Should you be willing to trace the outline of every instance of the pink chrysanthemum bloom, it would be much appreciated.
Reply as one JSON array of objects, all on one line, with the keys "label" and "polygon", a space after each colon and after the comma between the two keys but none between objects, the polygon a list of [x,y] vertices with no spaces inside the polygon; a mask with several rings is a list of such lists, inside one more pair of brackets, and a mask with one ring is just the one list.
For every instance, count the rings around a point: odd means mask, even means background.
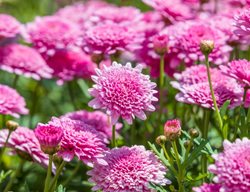
[{"label": "pink chrysanthemum bloom", "polygon": [[123,26],[116,24],[112,23],[114,24],[108,23],[110,24],[97,25],[99,26],[92,27],[88,30],[86,32],[84,37],[85,43],[84,47],[85,51],[92,53],[98,54],[102,54],[104,53],[108,54],[112,54],[118,51],[130,50],[131,51],[140,48],[139,44],[143,40],[143,36],[139,33],[131,28],[132,27]]},{"label": "pink chrysanthemum bloom", "polygon": [[68,49],[81,44],[81,39],[80,37],[82,32],[81,31],[79,27],[74,23],[64,18],[60,18],[59,16],[47,16],[45,17],[37,17],[35,21],[27,25],[27,40],[33,44],[41,53],[46,53],[50,55],[54,54],[55,50],[60,49]]},{"label": "pink chrysanthemum bloom", "polygon": [[243,83],[244,86],[250,86],[250,62],[245,59],[240,59],[242,60],[234,60],[230,62],[226,65],[224,66],[220,66],[221,70],[225,73],[224,74],[236,79],[237,80],[242,83]]},{"label": "pink chrysanthemum bloom", "polygon": [[16,90],[9,87],[5,85],[1,85],[0,83],[0,114],[6,115],[10,115],[16,118],[19,118],[21,113],[23,115],[28,114],[29,111],[28,110],[25,106],[26,104],[24,98],[21,96],[19,94]]},{"label": "pink chrysanthemum bloom", "polygon": [[169,0],[143,0],[143,2],[154,8],[157,12],[158,11],[165,17],[172,22],[181,21],[189,19],[192,19],[194,16],[194,14],[189,6],[184,4],[181,0],[177,0],[173,1]]},{"label": "pink chrysanthemum bloom", "polygon": [[250,191],[250,140],[246,138],[241,139],[243,140],[237,139],[233,144],[226,140],[223,144],[225,150],[221,153],[213,156],[215,160],[214,166],[210,164],[209,169],[212,173],[216,174],[214,181],[222,185],[221,191],[232,192],[243,192]]},{"label": "pink chrysanthemum bloom", "polygon": [[160,185],[170,184],[171,182],[164,177],[167,171],[165,167],[161,164],[157,158],[151,151],[147,151],[144,146],[134,146],[130,147],[123,146],[125,147],[112,149],[111,151],[106,153],[104,160],[106,161],[108,165],[103,165],[95,163],[94,168],[90,171],[86,173],[92,177],[88,180],[96,184],[92,189],[94,191],[100,190],[104,192],[116,191],[117,192],[150,192],[149,185],[150,182]]},{"label": "pink chrysanthemum bloom", "polygon": [[[33,161],[43,166],[43,167],[47,167],[48,165],[48,156],[44,153],[41,151],[39,142],[34,133],[34,131],[28,128],[24,127],[19,127],[14,131],[12,132],[8,141],[7,146],[11,149],[13,154],[17,154],[21,157],[27,160]],[[5,129],[0,131],[0,147],[3,147],[8,135],[8,131],[9,130]]]},{"label": "pink chrysanthemum bloom", "polygon": [[92,166],[94,162],[97,162],[105,164],[105,161],[102,160],[103,156],[103,152],[107,150],[102,135],[94,129],[81,121],[72,120],[68,118],[62,118],[60,119],[56,118],[52,118],[52,120],[48,123],[49,125],[58,126],[62,128],[64,134],[60,144],[60,148],[57,154],[62,157],[66,161],[71,161],[75,156],[89,166]]},{"label": "pink chrysanthemum bloom", "polygon": [[239,13],[234,16],[235,23],[234,24],[236,28],[234,32],[237,35],[243,38],[244,39],[249,38],[250,34],[250,9],[247,9],[239,11]]},{"label": "pink chrysanthemum bloom", "polygon": [[35,131],[35,135],[37,138],[41,146],[42,151],[45,153],[49,154],[53,154],[56,152],[58,144],[59,144],[63,136],[63,131],[61,127],[47,124],[43,124],[39,123],[36,128]]},{"label": "pink chrysanthemum bloom", "polygon": [[220,192],[221,185],[219,184],[210,184],[204,183],[202,186],[193,188],[193,191],[196,192]]},{"label": "pink chrysanthemum bloom", "polygon": [[96,69],[97,76],[92,76],[93,81],[96,83],[89,91],[90,95],[94,96],[96,98],[89,102],[89,106],[93,107],[95,109],[101,108],[107,110],[107,114],[111,116],[111,120],[112,124],[115,124],[120,116],[124,119],[130,124],[132,123],[132,119],[136,116],[144,121],[146,118],[144,111],[154,111],[155,109],[151,102],[159,100],[153,95],[158,92],[155,90],[156,84],[150,81],[150,77],[141,73],[142,67],[141,65],[138,65],[134,68],[132,68],[130,63],[128,63],[124,66],[115,62],[113,62],[112,66],[106,67],[102,70]]},{"label": "pink chrysanthemum bloom", "polygon": [[23,75],[26,77],[31,77],[37,80],[39,80],[42,78],[51,78],[53,74],[51,74],[53,70],[50,68],[48,66],[40,54],[35,50],[29,47],[23,45],[17,44],[10,44],[8,45],[0,48],[0,69],[19,75]]},{"label": "pink chrysanthemum bloom", "polygon": [[13,17],[9,15],[5,14],[0,14],[0,39],[5,38],[10,38],[14,37],[21,32],[21,24]]},{"label": "pink chrysanthemum bloom", "polygon": [[80,50],[71,51],[67,50],[59,50],[61,51],[56,51],[54,55],[49,57],[46,59],[47,63],[53,70],[53,76],[59,79],[58,82],[60,85],[64,83],[64,81],[70,81],[74,79],[75,78],[80,78],[89,79],[95,72],[96,64],[92,62],[91,57]]},{"label": "pink chrysanthemum bloom", "polygon": [[219,65],[228,61],[229,59],[230,51],[233,49],[227,45],[227,38],[223,32],[217,29],[212,26],[200,21],[190,21],[188,22],[181,22],[173,26],[167,27],[164,31],[164,33],[169,34],[170,41],[169,43],[171,48],[170,51],[175,54],[186,63],[190,63],[192,64],[197,61],[204,61],[205,57],[200,50],[200,42],[204,40],[212,40],[214,43],[214,47],[213,51],[209,55],[209,61]]},{"label": "pink chrysanthemum bloom", "polygon": [[[90,111],[80,110],[82,111],[77,111],[68,113],[63,116],[69,118],[73,120],[78,120],[83,122],[89,125],[103,135],[106,141],[112,138],[112,128],[109,122],[109,120],[108,115],[100,111],[88,112]],[[119,130],[121,129],[122,125],[121,123],[116,123],[115,126],[117,131]],[[118,134],[116,131],[116,135],[118,135]]]},{"label": "pink chrysanthemum bloom", "polygon": [[180,136],[181,134],[181,124],[179,120],[177,119],[172,119],[174,120],[169,120],[165,123],[164,128],[164,134],[168,140],[174,140]]}]

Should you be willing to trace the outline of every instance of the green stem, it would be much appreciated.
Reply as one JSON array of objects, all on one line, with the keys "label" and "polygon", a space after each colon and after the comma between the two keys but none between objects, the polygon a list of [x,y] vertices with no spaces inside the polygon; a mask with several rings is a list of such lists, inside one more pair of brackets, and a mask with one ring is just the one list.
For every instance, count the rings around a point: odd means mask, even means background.
[{"label": "green stem", "polygon": [[116,137],[115,133],[116,133],[115,125],[112,125],[112,148],[115,148],[116,146]]},{"label": "green stem", "polygon": [[19,77],[16,73],[12,84],[13,89],[14,88],[16,88]]},{"label": "green stem", "polygon": [[66,179],[68,180],[66,180],[61,184],[64,186],[66,186],[72,179],[77,173],[81,165],[81,161],[78,161],[78,162],[75,168],[72,172],[70,176]]},{"label": "green stem", "polygon": [[50,180],[51,180],[52,166],[53,155],[49,155],[49,163],[48,167],[47,174],[45,182],[44,192],[49,192]]},{"label": "green stem", "polygon": [[187,159],[193,143],[193,139],[191,136],[190,142],[185,153],[184,160],[186,160]]},{"label": "green stem", "polygon": [[56,174],[51,183],[49,188],[50,190],[48,191],[53,191],[54,188],[61,173],[63,169],[66,164],[66,163],[64,160],[57,169]]},{"label": "green stem", "polygon": [[168,167],[176,176],[178,174],[174,166],[173,160],[172,159],[169,155],[166,149],[165,144],[164,144],[160,146],[162,147],[162,148],[166,157],[170,164],[170,166]]},{"label": "green stem", "polygon": [[205,57],[206,63],[207,73],[208,79],[210,90],[211,93],[214,106],[218,121],[219,121],[219,126],[222,131],[223,126],[223,122],[218,108],[216,100],[214,93],[214,92],[211,79],[210,69],[208,57],[208,54],[206,54]]},{"label": "green stem", "polygon": [[74,110],[77,110],[77,106],[75,102],[75,99],[73,89],[72,82],[68,82],[67,85],[70,98],[72,104],[74,108]]},{"label": "green stem", "polygon": [[3,113],[2,118],[2,128],[4,128],[5,127],[6,117]]},{"label": "green stem", "polygon": [[[160,93],[159,100],[160,108],[159,113],[159,117],[158,122],[161,126],[161,121],[163,108],[164,104],[163,103],[163,97],[164,81],[164,56],[163,54],[160,58],[160,72],[159,87],[159,95]],[[159,134],[160,133],[164,130],[159,130]],[[157,131],[156,134],[158,134]]]},{"label": "green stem", "polygon": [[21,173],[23,166],[25,162],[24,160],[21,160],[18,167],[14,173],[12,175],[8,183],[3,192],[9,192],[17,176]]},{"label": "green stem", "polygon": [[3,161],[3,157],[5,150],[7,146],[8,141],[12,132],[13,131],[9,131],[8,134],[8,135],[5,142],[3,147],[0,153],[0,166],[2,162]]},{"label": "green stem", "polygon": [[31,128],[33,124],[33,118],[36,110],[36,106],[38,101],[38,94],[37,94],[39,87],[39,83],[40,83],[38,80],[35,86],[35,88],[32,94],[32,104],[30,112],[29,127]]},{"label": "green stem", "polygon": [[245,87],[244,90],[243,101],[242,106],[244,107],[246,99],[247,91],[248,91],[248,87]]}]

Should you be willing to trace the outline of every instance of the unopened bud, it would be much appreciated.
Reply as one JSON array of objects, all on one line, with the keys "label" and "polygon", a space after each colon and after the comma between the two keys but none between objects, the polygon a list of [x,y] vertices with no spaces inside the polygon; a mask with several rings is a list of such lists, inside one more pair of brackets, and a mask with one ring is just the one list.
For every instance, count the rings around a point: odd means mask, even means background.
[{"label": "unopened bud", "polygon": [[189,131],[189,135],[193,138],[197,138],[199,135],[199,131],[195,129],[190,129]]},{"label": "unopened bud", "polygon": [[200,43],[200,48],[201,52],[205,55],[208,55],[213,51],[214,47],[214,42],[211,40],[202,40]]},{"label": "unopened bud", "polygon": [[159,145],[164,145],[167,140],[165,136],[163,135],[161,135],[156,138],[156,143]]},{"label": "unopened bud", "polygon": [[14,131],[18,128],[19,124],[17,122],[10,120],[9,119],[6,123],[6,126],[9,131]]},{"label": "unopened bud", "polygon": [[156,35],[153,40],[153,47],[155,52],[159,55],[165,55],[163,54],[167,53],[168,49],[168,45],[169,39],[167,35]]},{"label": "unopened bud", "polygon": [[181,132],[181,128],[180,121],[176,119],[172,119],[174,120],[170,120],[165,123],[164,128],[164,134],[167,139],[167,140],[171,141],[176,140],[179,136],[180,138]]},{"label": "unopened bud", "polygon": [[190,140],[187,140],[184,142],[184,147],[187,149],[190,145],[192,148],[192,144]]}]

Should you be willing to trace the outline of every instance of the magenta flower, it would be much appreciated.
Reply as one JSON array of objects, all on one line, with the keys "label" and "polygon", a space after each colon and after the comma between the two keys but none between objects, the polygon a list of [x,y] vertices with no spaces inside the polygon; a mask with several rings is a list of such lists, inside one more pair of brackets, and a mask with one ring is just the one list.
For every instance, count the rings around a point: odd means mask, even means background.
[{"label": "magenta flower", "polygon": [[1,85],[0,83],[0,114],[6,115],[10,115],[16,118],[19,118],[21,114],[23,115],[28,114],[29,110],[25,107],[26,104],[24,98],[21,96],[19,94],[16,90],[9,87],[5,85]]},{"label": "magenta flower", "polygon": [[234,16],[235,23],[234,24],[236,28],[237,29],[233,32],[237,35],[245,39],[245,38],[249,38],[250,32],[250,9],[247,9],[239,11],[239,13]]},{"label": "magenta flower", "polygon": [[47,16],[45,17],[37,17],[35,21],[33,23],[29,23],[27,26],[27,40],[33,44],[41,53],[48,53],[49,55],[53,55],[55,51],[55,50],[62,49],[66,49],[71,48],[81,43],[80,35],[82,33],[79,27],[75,24],[64,18],[61,18],[57,16]]},{"label": "magenta flower", "polygon": [[[100,111],[88,112],[90,111],[80,110],[82,111],[77,111],[65,114],[63,117],[65,117],[69,118],[73,120],[78,120],[83,122],[89,125],[101,134],[102,134],[105,139],[106,142],[112,138],[112,128],[109,122],[109,120],[108,115]],[[121,129],[122,125],[121,123],[116,123],[115,126],[117,131]],[[116,131],[116,135],[120,135],[117,133]]]},{"label": "magenta flower", "polygon": [[105,53],[106,54],[112,54],[118,51],[131,50],[131,51],[139,48],[139,44],[143,39],[141,34],[134,30],[130,27],[123,26],[116,24],[112,23],[114,24],[109,23],[111,24],[106,24],[100,25],[93,27],[86,31],[84,38],[85,42],[85,46],[84,47],[85,51],[92,53],[99,54]]},{"label": "magenta flower", "polygon": [[149,185],[150,182],[160,185],[170,184],[169,180],[165,179],[166,168],[161,164],[157,158],[151,151],[147,151],[143,146],[136,146],[130,147],[123,146],[125,147],[112,149],[111,151],[106,153],[104,159],[107,163],[107,165],[103,165],[96,163],[94,164],[94,168],[90,171],[86,173],[92,177],[88,180],[96,184],[92,189],[94,191],[100,190],[104,192],[116,191],[117,192],[142,192],[150,192]]},{"label": "magenta flower", "polygon": [[224,74],[229,76],[233,78],[242,83],[243,83],[244,86],[250,86],[250,62],[245,59],[240,59],[242,60],[234,60],[230,62],[226,65],[224,66],[220,66],[221,70],[225,73]]},{"label": "magenta flower", "polygon": [[14,73],[18,75],[23,75],[26,77],[31,77],[34,79],[39,80],[42,78],[51,78],[52,69],[48,67],[48,66],[40,54],[35,50],[29,47],[23,45],[17,44],[10,44],[8,45],[0,48],[0,68],[11,73]]},{"label": "magenta flower", "polygon": [[21,32],[21,25],[15,18],[10,15],[4,14],[0,14],[0,39],[5,38],[10,38],[14,37]]},{"label": "magenta flower", "polygon": [[202,186],[198,187],[194,187],[193,190],[195,192],[220,192],[221,185],[219,184],[210,184],[204,183]]},{"label": "magenta flower", "polygon": [[168,44],[169,40],[168,36],[164,34],[165,35],[157,35],[153,37],[153,47],[155,52],[160,55],[164,55],[168,50]]},{"label": "magenta flower", "polygon": [[250,191],[250,166],[249,162],[250,152],[250,140],[246,138],[242,139],[243,140],[237,139],[233,144],[226,140],[223,144],[225,150],[221,153],[213,156],[215,160],[215,164],[209,166],[209,170],[216,175],[213,181],[222,185],[221,191],[232,192],[243,192]]},{"label": "magenta flower", "polygon": [[62,157],[66,161],[71,161],[75,156],[89,166],[92,166],[93,162],[106,163],[102,160],[103,156],[103,152],[107,150],[107,149],[103,140],[104,140],[101,134],[91,127],[81,121],[72,120],[68,118],[60,118],[62,119],[55,118],[51,118],[53,119],[47,124],[51,126],[62,127],[64,135],[63,136],[60,144],[60,148],[57,154]]},{"label": "magenta flower", "polygon": [[56,51],[54,55],[47,58],[46,60],[48,64],[53,70],[53,76],[59,79],[58,81],[57,81],[60,85],[64,83],[64,81],[70,81],[74,79],[74,78],[78,78],[89,79],[95,72],[96,64],[92,62],[91,57],[80,50],[71,51],[67,50],[59,50],[61,51]]},{"label": "magenta flower", "polygon": [[96,83],[89,91],[90,94],[96,98],[89,102],[89,106],[93,107],[95,109],[101,108],[106,110],[108,115],[110,115],[112,124],[115,124],[120,116],[124,119],[130,124],[132,123],[132,119],[135,116],[145,121],[146,117],[144,111],[154,111],[155,109],[151,102],[159,100],[153,95],[158,92],[155,90],[156,84],[150,81],[149,76],[142,74],[141,71],[142,69],[140,65],[139,65],[134,68],[132,68],[130,63],[128,63],[124,66],[115,62],[113,62],[112,66],[106,67],[102,70],[96,69],[97,76],[92,76],[93,81]]},{"label": "magenta flower", "polygon": [[[48,156],[44,153],[41,151],[39,142],[36,137],[33,130],[30,129],[25,127],[19,127],[14,131],[12,132],[8,141],[7,146],[8,147],[12,150],[12,154],[17,154],[21,157],[27,160],[33,161],[43,166],[43,167],[47,167],[49,162]],[[2,129],[4,130],[0,130],[0,147],[3,147],[6,140],[7,139],[8,131],[7,129]]]}]

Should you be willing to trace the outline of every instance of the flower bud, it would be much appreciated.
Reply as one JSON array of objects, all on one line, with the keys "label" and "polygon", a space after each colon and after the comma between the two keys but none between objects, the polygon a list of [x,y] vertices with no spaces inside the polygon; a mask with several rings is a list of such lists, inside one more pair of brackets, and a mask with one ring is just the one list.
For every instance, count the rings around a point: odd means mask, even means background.
[{"label": "flower bud", "polygon": [[165,55],[163,54],[167,53],[168,49],[168,45],[169,39],[167,35],[156,35],[153,40],[153,47],[155,52],[159,55]]},{"label": "flower bud", "polygon": [[199,135],[199,131],[195,129],[190,129],[189,131],[189,135],[193,138],[197,138]]},{"label": "flower bud", "polygon": [[186,149],[191,145],[192,148],[192,144],[190,140],[186,140],[184,143],[184,146]]},{"label": "flower bud", "polygon": [[164,134],[167,139],[167,140],[172,141],[177,139],[181,134],[181,128],[180,121],[176,119],[172,119],[174,120],[170,120],[165,123],[164,128]]},{"label": "flower bud", "polygon": [[14,131],[18,128],[19,124],[17,122],[10,120],[9,119],[6,123],[6,126],[9,131]]},{"label": "flower bud", "polygon": [[213,51],[214,47],[214,42],[211,40],[202,40],[200,43],[200,48],[201,52],[205,55],[208,55]]},{"label": "flower bud", "polygon": [[167,140],[165,136],[163,135],[161,135],[157,137],[156,140],[155,140],[158,145],[164,145]]}]

